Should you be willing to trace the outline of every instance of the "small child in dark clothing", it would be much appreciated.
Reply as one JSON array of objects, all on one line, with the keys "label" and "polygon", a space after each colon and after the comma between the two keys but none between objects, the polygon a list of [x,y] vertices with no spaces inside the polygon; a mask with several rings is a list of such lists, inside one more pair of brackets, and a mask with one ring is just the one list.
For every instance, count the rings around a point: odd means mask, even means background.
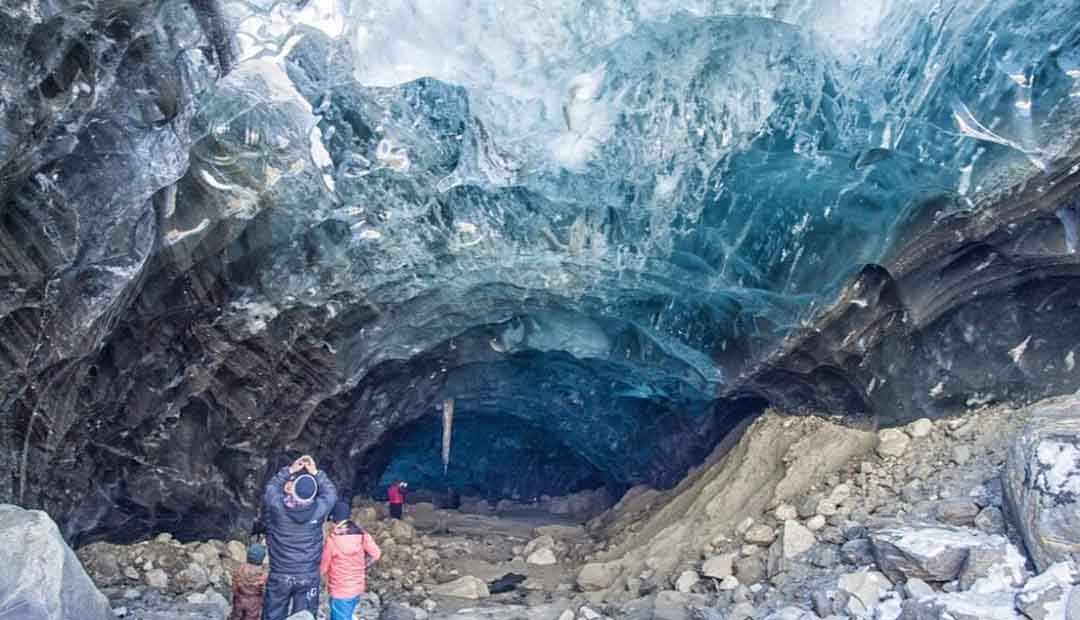
[{"label": "small child in dark clothing", "polygon": [[247,563],[238,566],[232,573],[232,580],[233,592],[231,620],[259,620],[262,613],[265,586],[267,581],[268,573],[262,565],[266,555],[266,549],[260,544],[250,544],[247,553]]}]

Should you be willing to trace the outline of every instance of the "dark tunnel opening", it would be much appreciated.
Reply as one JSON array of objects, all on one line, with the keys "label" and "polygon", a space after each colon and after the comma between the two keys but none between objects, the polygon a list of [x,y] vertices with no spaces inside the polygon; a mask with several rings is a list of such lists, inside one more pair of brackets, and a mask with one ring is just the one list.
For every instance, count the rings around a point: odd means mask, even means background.
[{"label": "dark tunnel opening", "polygon": [[461,495],[482,498],[493,504],[504,499],[527,503],[543,498],[569,495],[581,491],[604,489],[613,500],[638,483],[662,489],[676,486],[691,468],[701,464],[730,432],[767,409],[768,401],[750,395],[730,400],[720,399],[687,407],[701,411],[672,412],[658,403],[644,400],[609,399],[611,410],[632,420],[630,435],[607,442],[598,434],[586,437],[558,427],[551,419],[522,416],[520,412],[462,408],[455,413],[448,469],[444,475],[441,457],[442,421],[438,411],[393,431],[376,451],[358,462],[354,487],[357,493],[384,500],[389,483],[398,479],[410,483],[410,501],[441,501],[449,487]]}]

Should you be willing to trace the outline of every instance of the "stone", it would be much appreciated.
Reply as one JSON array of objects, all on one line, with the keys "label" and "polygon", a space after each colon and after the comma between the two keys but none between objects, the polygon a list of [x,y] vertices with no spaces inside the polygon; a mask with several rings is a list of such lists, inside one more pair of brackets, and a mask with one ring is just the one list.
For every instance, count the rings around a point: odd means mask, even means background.
[{"label": "stone", "polygon": [[884,458],[897,457],[902,456],[907,450],[911,440],[909,436],[901,430],[893,428],[879,430],[878,437],[878,445],[876,449],[878,455]]},{"label": "stone", "polygon": [[741,584],[753,584],[762,581],[766,576],[766,567],[765,562],[759,555],[740,558],[734,562],[734,574]]},{"label": "stone", "polygon": [[247,548],[242,542],[235,540],[230,540],[226,545],[226,551],[228,556],[234,561],[240,563],[245,563],[247,556]]},{"label": "stone", "polygon": [[784,522],[798,518],[798,512],[795,506],[785,503],[783,503],[776,507],[774,511],[774,515],[778,521]]},{"label": "stone", "polygon": [[951,460],[954,464],[961,465],[968,463],[971,459],[971,449],[965,445],[954,446],[951,452]]},{"label": "stone", "polygon": [[916,600],[912,599],[904,601],[898,620],[1024,620],[1013,606],[1013,593],[1006,591],[989,593],[966,592],[950,593],[937,593],[933,596]]},{"label": "stone", "polygon": [[555,539],[549,535],[541,535],[527,543],[520,555],[528,556],[539,549],[555,549]]},{"label": "stone", "polygon": [[708,602],[705,597],[701,595],[684,593],[667,590],[657,594],[655,599],[651,619],[656,620],[691,620],[704,612]]},{"label": "stone", "polygon": [[554,552],[551,548],[538,548],[526,557],[526,563],[531,565],[544,566],[552,565],[559,563]]},{"label": "stone", "polygon": [[164,532],[157,535],[154,539],[156,542],[163,543],[169,543],[173,541],[173,538],[171,534],[166,532]]},{"label": "stone", "polygon": [[974,524],[976,528],[985,533],[992,534],[1003,534],[1005,531],[1005,518],[1001,510],[994,506],[988,506],[980,511],[974,520]]},{"label": "stone", "polygon": [[990,591],[1010,589],[1023,585],[1026,579],[1025,564],[1026,560],[1014,546],[1007,542],[1000,544],[973,547],[968,551],[968,555],[958,578],[960,590]]},{"label": "stone", "polygon": [[577,576],[577,583],[581,589],[587,592],[606,589],[612,585],[621,572],[621,568],[618,562],[609,562],[605,563],[588,563],[583,565]]},{"label": "stone", "polygon": [[175,575],[175,577],[172,581],[173,587],[179,591],[183,592],[195,590],[201,590],[209,585],[209,575],[206,569],[201,565],[196,563],[192,563]]},{"label": "stone", "polygon": [[1031,620],[1062,620],[1070,617],[1066,614],[1070,596],[1080,576],[1077,572],[1077,566],[1071,562],[1060,562],[1052,565],[1041,574],[1029,580],[1015,598],[1015,607]]},{"label": "stone", "polygon": [[378,620],[417,620],[416,610],[409,606],[400,602],[392,601],[382,607],[381,614]]},{"label": "stone", "polygon": [[756,524],[749,528],[745,533],[744,538],[745,542],[761,546],[766,546],[771,544],[776,538],[776,533],[774,529],[765,524]]},{"label": "stone", "polygon": [[577,617],[572,610],[566,609],[559,615],[557,620],[573,620]]},{"label": "stone", "polygon": [[742,602],[733,606],[728,613],[728,620],[753,620],[757,615],[755,607],[750,602]]},{"label": "stone", "polygon": [[416,534],[415,528],[409,523],[403,520],[395,519],[390,522],[389,533],[392,538],[399,543],[412,541]]},{"label": "stone", "polygon": [[963,569],[971,548],[981,547],[991,550],[1004,560],[1010,553],[1008,541],[1002,537],[983,534],[974,530],[950,527],[906,526],[894,528],[885,528],[872,532],[870,539],[874,558],[880,570],[894,581],[902,581],[907,578],[915,577],[929,581],[944,582],[957,579]]},{"label": "stone", "polygon": [[734,562],[737,554],[729,553],[714,556],[705,561],[701,567],[701,574],[706,577],[718,579],[723,579],[734,574]]},{"label": "stone", "polygon": [[586,620],[598,620],[603,617],[602,614],[599,613],[587,606],[582,606],[579,610],[580,617],[584,618]]},{"label": "stone", "polygon": [[692,589],[700,580],[700,576],[696,571],[686,570],[680,574],[675,583],[675,590],[681,593],[689,593]]},{"label": "stone", "polygon": [[811,563],[820,568],[830,568],[836,565],[839,561],[836,547],[829,545],[825,546],[818,546],[814,548],[811,554]]},{"label": "stone", "polygon": [[740,586],[739,580],[733,575],[728,575],[720,580],[720,581],[717,585],[717,589],[722,592],[727,591],[732,591]]},{"label": "stone", "polygon": [[865,566],[874,563],[873,548],[871,542],[867,539],[856,539],[844,543],[841,548],[841,555],[847,563],[857,566]]},{"label": "stone", "polygon": [[793,559],[810,550],[816,542],[814,534],[808,529],[794,520],[789,520],[784,522],[781,534],[780,540],[782,547],[782,552],[785,559]]},{"label": "stone", "polygon": [[882,595],[892,587],[892,582],[882,573],[872,571],[848,573],[840,576],[837,583],[837,589],[847,593],[859,601],[863,609],[872,614],[881,599]]},{"label": "stone", "polygon": [[933,423],[927,418],[921,418],[907,425],[905,430],[912,438],[919,439],[927,436],[933,431]]},{"label": "stone", "polygon": [[1029,420],[1020,434],[1010,443],[1003,479],[1004,498],[1008,508],[1006,513],[1021,536],[1033,562],[1040,572],[1057,562],[1080,558],[1080,475],[1080,396],[1071,395],[1038,402],[1027,409]]},{"label": "stone", "polygon": [[797,508],[799,517],[805,519],[810,518],[818,514],[818,506],[822,499],[822,495],[819,493],[814,493],[806,496],[798,503]]},{"label": "stone", "polygon": [[138,569],[132,566],[128,566],[124,568],[123,573],[127,579],[136,581],[140,579],[141,577]]},{"label": "stone", "polygon": [[474,600],[486,598],[490,596],[487,584],[483,581],[471,575],[467,575],[458,578],[450,582],[433,586],[430,589],[432,593],[443,596],[457,598],[470,599]]},{"label": "stone", "polygon": [[57,526],[45,512],[25,509],[12,505],[0,504],[0,547],[3,557],[0,567],[0,616],[14,620],[25,618],[29,620],[110,620],[114,616],[107,599],[93,583],[75,554],[64,541]]},{"label": "stone", "polygon": [[291,615],[286,618],[286,620],[316,620],[314,616],[308,611],[302,611]]},{"label": "stone", "polygon": [[977,504],[969,499],[959,498],[954,498],[941,501],[935,504],[933,513],[936,519],[951,525],[964,526],[969,526],[974,525],[975,519],[978,515],[980,510]]},{"label": "stone", "polygon": [[164,590],[168,588],[169,582],[168,576],[163,569],[154,569],[147,571],[144,575],[144,579],[147,585],[158,590]]},{"label": "stone", "polygon": [[806,524],[806,528],[812,532],[816,532],[824,529],[827,523],[825,516],[821,515],[816,515],[807,520]]},{"label": "stone", "polygon": [[766,616],[764,620],[821,620],[813,612],[797,607],[789,606],[780,609]]},{"label": "stone", "polygon": [[833,602],[827,592],[818,589],[811,592],[811,601],[814,612],[820,617],[824,617],[832,615],[834,611]]},{"label": "stone", "polygon": [[920,599],[926,597],[934,596],[935,592],[926,582],[921,579],[912,577],[908,579],[904,584],[904,593],[907,598],[914,599]]}]

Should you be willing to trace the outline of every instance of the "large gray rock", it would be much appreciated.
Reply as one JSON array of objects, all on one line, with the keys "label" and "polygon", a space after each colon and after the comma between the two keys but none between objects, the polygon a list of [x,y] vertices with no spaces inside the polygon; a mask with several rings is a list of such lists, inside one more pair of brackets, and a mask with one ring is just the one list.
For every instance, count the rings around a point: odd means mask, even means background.
[{"label": "large gray rock", "polygon": [[[972,549],[979,549],[980,557],[990,563],[994,562],[985,558],[996,558],[1000,564],[1012,567],[1010,573],[1015,572],[1015,562],[1019,555],[1003,537],[988,535],[972,530],[948,527],[918,526],[908,526],[877,530],[871,533],[871,541],[874,558],[880,570],[894,581],[900,581],[912,577],[935,582],[951,581],[958,578],[965,567]],[[1022,584],[1022,575],[1010,575]]]},{"label": "large gray rock", "polygon": [[3,554],[0,563],[0,618],[24,620],[113,620],[113,615],[107,600],[91,581],[74,553],[63,540],[56,525],[44,512],[27,510],[11,505],[0,505],[0,548]]},{"label": "large gray rock", "polygon": [[456,598],[472,599],[473,600],[487,598],[490,594],[486,583],[474,576],[466,575],[447,583],[441,584],[431,587],[431,592],[438,595]]},{"label": "large gray rock", "polygon": [[606,563],[593,563],[585,564],[581,569],[577,577],[577,583],[584,591],[591,591],[602,590],[611,586],[620,573],[621,569],[618,563],[614,562]]},{"label": "large gray rock", "polygon": [[1008,517],[1019,532],[1036,567],[1042,571],[1055,562],[1080,558],[1080,396],[1071,395],[1042,401],[1031,406],[1029,422],[1010,447],[1003,479]]},{"label": "large gray rock", "polygon": [[903,603],[901,614],[897,620],[1024,620],[1022,616],[1013,608],[1013,593],[1009,591],[1000,591],[991,593],[967,592],[948,594],[941,594],[917,600],[908,600]]},{"label": "large gray rock", "polygon": [[1028,581],[1021,592],[1016,595],[1015,605],[1024,615],[1032,620],[1060,620],[1080,618],[1080,596],[1076,596],[1074,585],[1080,578],[1076,565],[1070,562],[1063,562],[1052,565],[1045,572]]}]

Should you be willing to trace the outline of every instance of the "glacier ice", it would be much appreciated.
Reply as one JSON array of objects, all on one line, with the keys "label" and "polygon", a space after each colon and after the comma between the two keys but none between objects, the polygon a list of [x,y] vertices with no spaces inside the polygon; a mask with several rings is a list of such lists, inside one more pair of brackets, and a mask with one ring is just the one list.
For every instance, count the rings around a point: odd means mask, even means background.
[{"label": "glacier ice", "polygon": [[[4,66],[0,68],[0,366],[5,397],[0,439],[8,470],[28,472],[0,482],[0,496],[24,494],[55,506],[69,532],[90,536],[149,527],[202,510],[198,484],[213,488],[222,513],[243,515],[266,459],[289,449],[318,449],[329,467],[364,488],[392,463],[438,473],[437,404],[455,399],[454,450],[478,445],[493,428],[505,437],[498,458],[533,463],[543,454],[564,454],[574,467],[537,471],[561,485],[671,483],[731,425],[734,407],[720,392],[904,417],[899,401],[931,410],[983,396],[1073,387],[1071,352],[1043,334],[1063,333],[1076,241],[1074,164],[1080,103],[1080,9],[1074,1],[968,0],[541,0],[507,3],[494,0],[207,0],[197,16],[188,0],[166,0],[152,11],[132,0],[0,8]],[[489,473],[454,454],[450,468],[471,484]],[[219,37],[223,18],[236,32],[236,57]],[[506,478],[491,482],[507,492],[535,492]],[[1007,351],[1030,336],[1024,359],[1014,364]],[[214,529],[236,525],[220,513]]]}]

